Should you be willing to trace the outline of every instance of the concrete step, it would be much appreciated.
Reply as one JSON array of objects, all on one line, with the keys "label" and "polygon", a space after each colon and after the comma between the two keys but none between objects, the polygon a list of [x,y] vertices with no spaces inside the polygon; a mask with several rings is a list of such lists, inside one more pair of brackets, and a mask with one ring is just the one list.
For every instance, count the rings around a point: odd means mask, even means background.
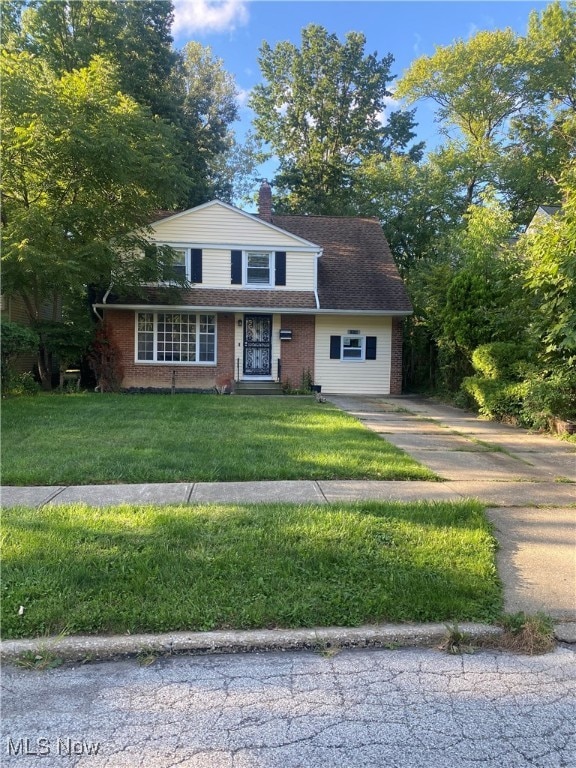
[{"label": "concrete step", "polygon": [[235,391],[237,395],[282,395],[281,383],[270,381],[241,381],[236,384],[236,389]]}]

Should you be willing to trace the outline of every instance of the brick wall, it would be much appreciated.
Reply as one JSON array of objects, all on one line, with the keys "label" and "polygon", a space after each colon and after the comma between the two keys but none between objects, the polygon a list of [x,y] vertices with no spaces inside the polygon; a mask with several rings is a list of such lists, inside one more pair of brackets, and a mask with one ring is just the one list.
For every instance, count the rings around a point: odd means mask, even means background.
[{"label": "brick wall", "polygon": [[403,319],[394,317],[392,320],[391,357],[390,394],[400,395],[402,391],[402,371],[403,323]]},{"label": "brick wall", "polygon": [[234,315],[226,313],[217,314],[217,363],[213,365],[151,364],[135,363],[135,319],[134,312],[130,311],[107,309],[105,313],[105,320],[109,327],[111,336],[118,346],[124,371],[123,388],[139,387],[164,389],[172,387],[172,376],[175,371],[175,386],[179,389],[211,389],[224,378],[234,379]]},{"label": "brick wall", "polygon": [[288,382],[294,387],[301,387],[303,372],[309,370],[314,377],[315,331],[315,316],[281,315],[281,329],[292,330],[292,339],[288,341],[281,341],[281,355],[282,369],[281,378],[282,382]]}]

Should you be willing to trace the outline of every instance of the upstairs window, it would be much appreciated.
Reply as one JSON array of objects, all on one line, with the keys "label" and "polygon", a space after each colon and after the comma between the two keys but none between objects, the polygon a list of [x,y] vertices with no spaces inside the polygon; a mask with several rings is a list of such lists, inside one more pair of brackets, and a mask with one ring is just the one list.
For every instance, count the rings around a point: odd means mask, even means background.
[{"label": "upstairs window", "polygon": [[272,264],[273,254],[269,252],[247,251],[245,257],[245,284],[251,286],[271,286]]},{"label": "upstairs window", "polygon": [[[202,273],[203,253],[202,249],[171,245],[170,247],[173,253],[174,259],[169,270],[166,270],[165,281],[168,282],[175,277],[180,279],[189,281],[194,284],[202,284]],[[162,244],[158,247],[167,247]]]},{"label": "upstairs window", "polygon": [[173,248],[175,255],[174,260],[171,267],[176,276],[181,279],[186,279],[187,275],[187,269],[186,265],[187,257],[187,249],[183,248]]},{"label": "upstairs window", "polygon": [[286,286],[286,251],[265,251],[249,250],[245,251],[239,250],[231,250],[231,284],[254,288],[269,288],[277,286]]}]

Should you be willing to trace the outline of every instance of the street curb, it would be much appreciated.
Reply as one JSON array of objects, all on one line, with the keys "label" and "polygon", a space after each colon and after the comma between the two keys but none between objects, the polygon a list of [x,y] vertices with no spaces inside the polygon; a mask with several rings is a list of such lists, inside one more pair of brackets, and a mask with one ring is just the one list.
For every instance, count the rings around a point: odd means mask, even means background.
[{"label": "street curb", "polygon": [[[143,654],[207,654],[264,651],[284,651],[301,649],[327,651],[343,648],[367,648],[429,647],[442,644],[451,629],[451,624],[430,623],[426,624],[390,624],[352,628],[340,627],[326,627],[303,629],[287,629],[193,632],[180,631],[171,633],[112,636],[87,636],[51,637],[4,641],[0,643],[0,657],[5,661],[15,661],[24,655],[33,654],[43,657],[48,656],[71,662],[101,661]],[[501,634],[502,629],[489,625],[464,622],[456,626],[458,633],[466,635],[465,643],[472,644],[483,639]]]}]

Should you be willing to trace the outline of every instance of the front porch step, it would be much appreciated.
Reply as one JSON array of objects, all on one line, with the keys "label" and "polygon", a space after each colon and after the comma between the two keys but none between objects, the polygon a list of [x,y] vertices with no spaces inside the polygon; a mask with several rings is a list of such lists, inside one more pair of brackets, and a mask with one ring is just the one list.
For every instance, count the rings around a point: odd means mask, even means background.
[{"label": "front porch step", "polygon": [[235,394],[240,395],[281,395],[282,391],[281,384],[277,382],[269,381],[241,381],[236,384]]}]

